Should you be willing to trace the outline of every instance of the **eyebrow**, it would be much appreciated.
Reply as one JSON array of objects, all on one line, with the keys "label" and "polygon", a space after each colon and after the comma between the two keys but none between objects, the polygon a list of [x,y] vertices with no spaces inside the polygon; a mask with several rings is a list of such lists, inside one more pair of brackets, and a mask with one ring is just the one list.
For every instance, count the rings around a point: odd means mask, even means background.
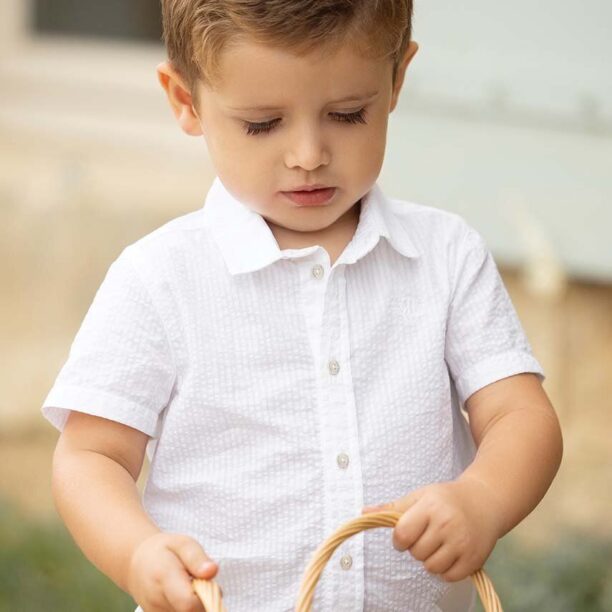
[{"label": "eyebrow", "polygon": [[[354,101],[360,101],[372,98],[378,95],[379,91],[371,92],[363,94],[355,94],[346,96],[330,103],[333,104]],[[238,111],[279,111],[283,108],[269,105],[262,105],[258,106],[238,107],[227,107],[231,110]]]}]

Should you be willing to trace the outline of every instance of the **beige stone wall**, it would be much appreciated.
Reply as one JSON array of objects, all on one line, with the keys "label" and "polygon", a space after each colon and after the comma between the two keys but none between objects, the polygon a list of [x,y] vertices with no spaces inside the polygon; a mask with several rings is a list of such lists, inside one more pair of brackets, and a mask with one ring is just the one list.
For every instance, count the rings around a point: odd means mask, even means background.
[{"label": "beige stone wall", "polygon": [[610,428],[612,424],[612,285],[570,282],[565,293],[547,298],[526,290],[521,272],[507,270],[503,272],[504,279],[536,354],[548,376],[543,385],[558,413],[564,435],[564,456],[561,468],[547,495],[539,506],[516,530],[525,542],[535,544],[553,539],[564,525],[578,526],[597,534],[612,536],[612,524],[609,519],[612,506],[612,447],[610,443]]}]

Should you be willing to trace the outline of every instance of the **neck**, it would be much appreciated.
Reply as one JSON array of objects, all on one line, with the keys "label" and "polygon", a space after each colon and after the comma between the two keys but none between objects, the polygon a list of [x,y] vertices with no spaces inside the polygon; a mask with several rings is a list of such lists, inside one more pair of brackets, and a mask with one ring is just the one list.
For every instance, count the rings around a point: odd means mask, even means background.
[{"label": "neck", "polygon": [[341,252],[353,237],[359,222],[361,207],[361,199],[345,213],[329,226],[321,230],[300,232],[283,227],[266,220],[281,250],[288,249],[304,248],[309,246],[322,245],[329,253],[337,251]]}]

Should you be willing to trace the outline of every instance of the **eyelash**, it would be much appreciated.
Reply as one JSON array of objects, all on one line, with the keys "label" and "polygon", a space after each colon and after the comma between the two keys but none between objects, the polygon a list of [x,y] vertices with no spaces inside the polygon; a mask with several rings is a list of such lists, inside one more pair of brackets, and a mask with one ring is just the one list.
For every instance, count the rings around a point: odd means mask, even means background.
[{"label": "eyelash", "polygon": [[[365,107],[358,111],[351,113],[331,113],[331,117],[337,117],[336,121],[352,124],[364,124],[368,123],[365,119],[366,112]],[[245,130],[248,135],[256,135],[264,133],[268,133],[276,126],[280,119],[275,119],[270,121],[262,123],[258,123],[244,122]]]}]

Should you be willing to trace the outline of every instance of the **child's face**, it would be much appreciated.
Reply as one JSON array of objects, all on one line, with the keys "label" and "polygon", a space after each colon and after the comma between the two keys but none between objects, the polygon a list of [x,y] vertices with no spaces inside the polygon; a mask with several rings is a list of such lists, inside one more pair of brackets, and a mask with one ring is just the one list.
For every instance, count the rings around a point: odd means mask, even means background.
[{"label": "child's face", "polygon": [[[182,129],[192,135],[204,135],[215,171],[229,192],[274,224],[298,232],[318,231],[331,225],[352,207],[371,187],[378,177],[384,158],[388,115],[395,107],[407,65],[419,47],[412,42],[402,63],[393,90],[391,60],[376,60],[363,58],[346,45],[333,54],[323,53],[299,57],[287,51],[248,42],[241,42],[225,51],[221,59],[221,81],[212,88],[200,83],[198,109],[191,106],[192,100],[180,79],[167,62],[159,66],[158,73]],[[313,207],[300,206],[283,194],[313,183],[335,188],[334,196],[324,205]],[[364,122],[359,121],[361,108]],[[347,121],[342,115],[348,115],[352,122]],[[248,124],[268,124],[259,127]]]}]

